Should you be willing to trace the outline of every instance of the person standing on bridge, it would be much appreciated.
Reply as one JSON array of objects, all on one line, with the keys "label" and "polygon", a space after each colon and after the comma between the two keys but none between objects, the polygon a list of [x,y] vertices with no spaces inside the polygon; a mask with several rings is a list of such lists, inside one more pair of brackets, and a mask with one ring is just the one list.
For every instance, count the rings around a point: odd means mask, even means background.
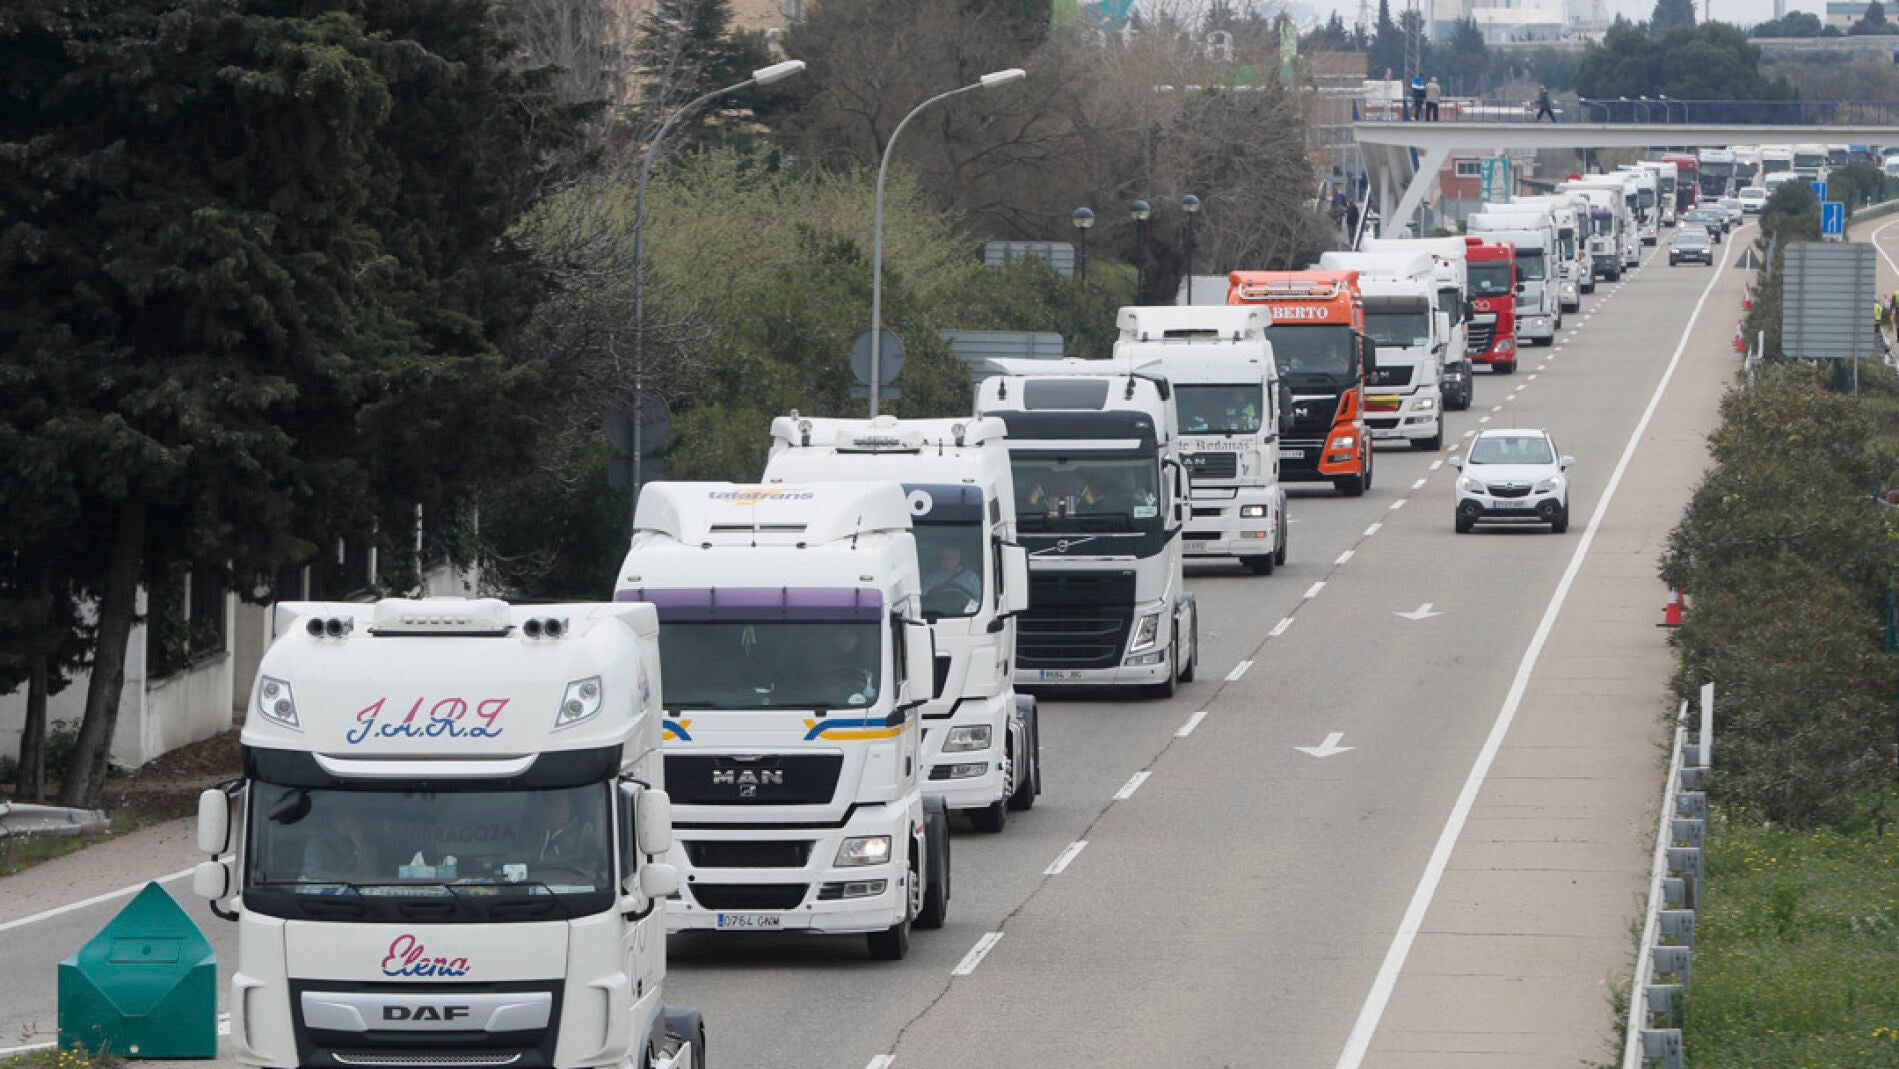
[{"label": "person standing on bridge", "polygon": [[1414,74],[1410,82],[1411,104],[1411,119],[1421,121],[1424,117],[1427,89],[1425,81],[1421,74]]},{"label": "person standing on bridge", "polygon": [[1546,85],[1540,85],[1536,99],[1537,109],[1534,121],[1539,122],[1547,115],[1552,123],[1557,121],[1553,111],[1551,96]]},{"label": "person standing on bridge", "polygon": [[1425,88],[1425,116],[1428,121],[1438,121],[1440,117],[1440,104],[1442,93],[1442,87],[1434,75],[1429,80]]}]

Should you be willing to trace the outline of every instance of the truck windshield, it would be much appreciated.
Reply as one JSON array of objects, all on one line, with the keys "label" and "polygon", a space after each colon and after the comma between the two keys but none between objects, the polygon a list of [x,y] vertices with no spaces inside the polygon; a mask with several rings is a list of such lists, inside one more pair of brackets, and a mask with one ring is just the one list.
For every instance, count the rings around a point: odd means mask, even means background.
[{"label": "truck windshield", "polygon": [[983,594],[984,528],[980,523],[915,523],[912,528],[922,579],[922,609],[927,619],[972,616],[981,610]]},{"label": "truck windshield", "polygon": [[1510,294],[1513,290],[1510,265],[1502,262],[1473,263],[1468,266],[1468,277],[1470,292],[1473,297],[1486,297]]},{"label": "truck windshield", "polygon": [[1176,385],[1174,389],[1181,430],[1186,433],[1255,434],[1260,430],[1262,387],[1256,384],[1212,385]]},{"label": "truck windshield", "polygon": [[1350,375],[1353,338],[1349,328],[1341,325],[1287,325],[1269,326],[1267,336],[1274,348],[1276,365],[1282,374],[1305,373],[1340,378]]},{"label": "truck windshield", "polygon": [[1159,515],[1157,465],[1152,457],[1107,457],[1073,454],[1061,456],[1016,455],[1012,459],[1019,528],[1025,532],[1081,532],[1130,533],[1156,522]]},{"label": "truck windshield", "polygon": [[1377,307],[1368,305],[1366,312],[1366,331],[1380,346],[1401,347],[1427,347],[1430,343],[1430,313],[1425,307]]},{"label": "truck windshield", "polygon": [[498,896],[528,897],[596,894],[612,890],[610,788],[604,783],[570,788],[431,791],[390,789],[358,790],[288,787],[259,782],[253,788],[247,850],[247,887],[306,895],[411,899],[421,897],[491,901]]},{"label": "truck windshield", "polygon": [[1541,281],[1546,278],[1544,250],[1524,247],[1519,244],[1516,254],[1516,267],[1519,278],[1525,282]]},{"label": "truck windshield", "polygon": [[661,629],[660,645],[666,707],[671,708],[784,708],[805,709],[871,706],[877,701],[882,674],[878,624],[868,622],[826,621],[762,622],[669,620]]}]

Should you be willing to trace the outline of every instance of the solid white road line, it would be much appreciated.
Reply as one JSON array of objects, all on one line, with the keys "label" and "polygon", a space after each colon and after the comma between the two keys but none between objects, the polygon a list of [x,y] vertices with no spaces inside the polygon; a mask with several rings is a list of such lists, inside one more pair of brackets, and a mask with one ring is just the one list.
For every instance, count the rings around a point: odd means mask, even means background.
[{"label": "solid white road line", "polygon": [[50,1049],[58,1045],[56,1039],[43,1042],[7,1048],[0,1048],[0,1058],[7,1058],[21,1054]]},{"label": "solid white road line", "polygon": [[1340,554],[1335,560],[1335,566],[1343,565],[1349,562],[1355,554],[1355,550],[1347,549]]},{"label": "solid white road line", "polygon": [[1225,678],[1225,682],[1237,682],[1252,666],[1254,661],[1248,660],[1242,660],[1229,672]]},{"label": "solid white road line", "polygon": [[[151,881],[143,881],[136,884],[43,911],[39,913],[0,924],[0,933],[22,927],[68,913],[139,892]],[[154,878],[161,884],[172,882],[190,876],[194,869],[187,869]]]},{"label": "solid white road line", "polygon": [[953,976],[970,976],[1002,937],[1003,933],[995,930],[984,934],[952,972]]},{"label": "solid white road line", "polygon": [[1053,876],[1061,874],[1088,844],[1088,840],[1077,840],[1069,844],[1044,871],[1044,875]]},{"label": "solid white road line", "polygon": [[887,1069],[896,1062],[894,1055],[888,1054],[881,1054],[872,1057],[864,1069]]},{"label": "solid white road line", "polygon": [[1382,527],[1382,523],[1372,523],[1364,532],[1364,537],[1370,537],[1376,534]]},{"label": "solid white road line", "polygon": [[1115,801],[1124,801],[1129,799],[1150,776],[1150,772],[1145,769],[1134,774],[1130,779],[1113,797]]},{"label": "solid white road line", "polygon": [[1666,369],[1629,438],[1619,460],[1525,650],[1503,704],[1448,817],[1364,1004],[1337,1062],[1336,1069],[1360,1069],[1407,958],[1470,813],[1519,708],[1531,676],[1550,633],[1593,542],[1593,538],[1676,371],[1708,299],[1722,275],[1712,274],[1686,325]]},{"label": "solid white road line", "polygon": [[[1285,617],[1280,620],[1269,633],[1268,638],[1281,636],[1293,624],[1293,617]],[[1244,662],[1248,667],[1253,662]]]},{"label": "solid white road line", "polygon": [[1316,597],[1322,590],[1326,584],[1325,581],[1316,581],[1304,593],[1303,598],[1308,600]]},{"label": "solid white road line", "polygon": [[1183,725],[1175,732],[1175,737],[1182,738],[1190,736],[1198,725],[1205,719],[1208,714],[1206,710],[1200,710],[1193,713]]}]

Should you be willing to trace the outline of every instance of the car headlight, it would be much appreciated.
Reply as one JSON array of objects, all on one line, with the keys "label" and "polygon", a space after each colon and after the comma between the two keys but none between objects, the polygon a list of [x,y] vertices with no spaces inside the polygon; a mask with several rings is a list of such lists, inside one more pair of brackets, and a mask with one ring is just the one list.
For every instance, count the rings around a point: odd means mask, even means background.
[{"label": "car headlight", "polygon": [[1263,505],[1256,504],[1252,505],[1242,505],[1240,512],[1242,518],[1264,518],[1267,514],[1267,506]]},{"label": "car headlight", "polygon": [[1483,489],[1482,484],[1477,480],[1467,475],[1459,477],[1456,484],[1459,491],[1469,493],[1482,493]]},{"label": "car headlight", "polygon": [[834,862],[835,867],[853,867],[885,864],[891,859],[891,836],[847,837],[841,844]]},{"label": "car headlight", "polygon": [[602,682],[599,675],[568,683],[558,711],[554,727],[558,729],[587,720],[599,712],[602,705]]},{"label": "car headlight", "polygon": [[1331,440],[1329,448],[1335,450],[1347,449],[1352,447],[1354,439],[1352,435],[1346,434],[1334,436]]},{"label": "car headlight", "polygon": [[1550,493],[1558,490],[1564,485],[1564,476],[1560,474],[1554,474],[1540,481],[1535,487],[1535,493]]},{"label": "car headlight", "polygon": [[1132,641],[1129,648],[1130,652],[1142,650],[1155,644],[1157,640],[1160,620],[1160,612],[1144,614],[1137,623]]},{"label": "car headlight", "polygon": [[963,752],[983,750],[990,747],[992,739],[992,729],[990,725],[970,725],[950,728],[942,747],[943,752]]},{"label": "car headlight", "polygon": [[1427,411],[1434,410],[1436,406],[1436,398],[1424,397],[1417,400],[1414,409],[1416,411]]},{"label": "car headlight", "polygon": [[257,693],[257,707],[260,715],[286,726],[300,730],[300,724],[290,683],[271,677],[260,677]]}]

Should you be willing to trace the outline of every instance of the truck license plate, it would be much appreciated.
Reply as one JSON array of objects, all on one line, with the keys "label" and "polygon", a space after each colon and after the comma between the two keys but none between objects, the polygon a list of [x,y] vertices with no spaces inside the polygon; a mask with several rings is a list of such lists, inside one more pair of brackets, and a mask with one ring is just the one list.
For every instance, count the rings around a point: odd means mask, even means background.
[{"label": "truck license plate", "polygon": [[1083,678],[1083,673],[1079,670],[1040,670],[1038,678],[1045,681],[1071,681]]},{"label": "truck license plate", "polygon": [[775,914],[735,913],[720,913],[717,917],[717,927],[722,930],[777,930],[782,928],[782,918]]},{"label": "truck license plate", "polygon": [[1209,542],[1203,541],[1189,540],[1184,542],[1184,552],[1191,553],[1208,552]]},{"label": "truck license plate", "polygon": [[1285,449],[1281,448],[1280,452],[1281,458],[1297,458],[1302,459],[1305,455],[1305,451],[1301,449]]}]

